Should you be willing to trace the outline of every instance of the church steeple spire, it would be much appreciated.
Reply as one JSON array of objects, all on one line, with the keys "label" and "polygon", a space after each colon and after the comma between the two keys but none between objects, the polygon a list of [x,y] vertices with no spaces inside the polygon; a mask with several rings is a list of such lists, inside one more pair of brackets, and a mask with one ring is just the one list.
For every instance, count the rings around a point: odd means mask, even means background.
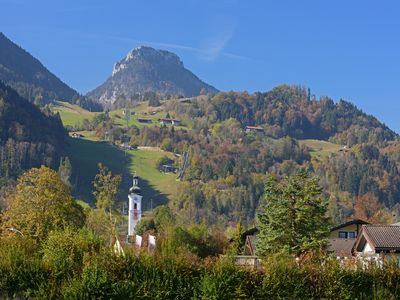
[{"label": "church steeple spire", "polygon": [[137,224],[141,219],[141,204],[142,198],[141,193],[141,189],[139,186],[139,178],[136,174],[136,172],[135,171],[132,182],[133,184],[129,191],[128,197],[129,201],[129,207],[128,230],[128,240],[130,240],[133,236],[135,232],[135,228]]}]

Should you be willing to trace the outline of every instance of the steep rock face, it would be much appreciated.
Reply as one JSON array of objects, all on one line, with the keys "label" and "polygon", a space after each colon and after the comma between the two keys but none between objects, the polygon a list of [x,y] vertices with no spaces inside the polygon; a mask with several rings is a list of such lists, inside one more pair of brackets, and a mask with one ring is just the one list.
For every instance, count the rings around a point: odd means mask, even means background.
[{"label": "steep rock face", "polygon": [[26,51],[7,38],[4,34],[0,32],[0,79],[5,83],[14,89],[23,97],[32,102],[36,99],[40,99],[42,103],[47,103],[56,100],[70,101],[78,96],[78,93],[63,82],[52,73],[38,60]]},{"label": "steep rock face", "polygon": [[111,104],[115,102],[119,96],[129,98],[149,92],[154,92],[162,96],[169,95],[177,96],[180,95],[187,97],[200,95],[201,93],[210,94],[216,93],[217,89],[203,82],[191,72],[185,68],[182,62],[177,55],[167,51],[154,49],[150,47],[141,46],[130,51],[126,57],[114,65],[111,77],[106,80],[102,85],[87,94],[90,98],[103,104]]}]

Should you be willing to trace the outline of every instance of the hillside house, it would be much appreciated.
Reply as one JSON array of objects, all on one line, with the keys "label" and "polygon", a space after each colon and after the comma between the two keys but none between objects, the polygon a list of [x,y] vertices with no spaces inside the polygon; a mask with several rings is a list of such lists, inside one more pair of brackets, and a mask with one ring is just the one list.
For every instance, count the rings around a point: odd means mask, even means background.
[{"label": "hillside house", "polygon": [[71,137],[76,138],[80,138],[85,137],[80,133],[75,132],[71,134]]},{"label": "hillside house", "polygon": [[361,230],[362,225],[368,224],[367,222],[357,219],[349,221],[331,228],[329,237],[327,251],[335,254],[338,259],[347,259],[352,257],[352,249],[356,241],[358,235]]},{"label": "hillside house", "polygon": [[387,258],[388,260],[395,259],[400,266],[400,226],[392,225],[363,225],[352,250],[354,255],[359,259],[365,262],[374,262],[381,263],[383,259]]},{"label": "hillside house", "polygon": [[178,168],[175,167],[171,165],[162,165],[160,169],[161,172],[168,173],[176,173],[178,169]]},{"label": "hillside house", "polygon": [[262,134],[264,133],[264,129],[262,127],[258,126],[246,126],[246,130],[245,128],[246,133],[254,132],[257,133]]},{"label": "hillside house", "polygon": [[149,119],[138,118],[138,122],[141,123],[152,123],[152,121],[153,120]]},{"label": "hillside house", "polygon": [[173,118],[159,118],[158,120],[160,123],[164,125],[164,124],[179,125],[181,121],[177,119]]},{"label": "hillside house", "polygon": [[345,152],[346,153],[351,151],[351,149],[347,146],[345,146],[347,145],[343,146],[337,151],[341,152]]}]

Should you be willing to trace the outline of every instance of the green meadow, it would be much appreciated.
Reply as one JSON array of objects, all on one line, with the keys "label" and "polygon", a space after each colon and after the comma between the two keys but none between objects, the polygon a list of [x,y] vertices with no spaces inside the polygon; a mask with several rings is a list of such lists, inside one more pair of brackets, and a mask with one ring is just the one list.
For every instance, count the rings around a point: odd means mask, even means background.
[{"label": "green meadow", "polygon": [[60,115],[62,122],[64,126],[71,126],[76,125],[80,123],[85,119],[92,119],[96,114],[96,113],[86,110],[77,105],[74,105],[67,102],[56,101],[55,104],[53,104],[51,108],[54,112],[58,112]]},{"label": "green meadow", "polygon": [[309,139],[305,139],[307,140],[300,140],[298,141],[300,145],[304,145],[311,149],[310,154],[314,157],[318,157],[323,158],[328,156],[333,153],[337,153],[341,148],[342,146],[340,145],[321,140]]},{"label": "green meadow", "polygon": [[143,206],[145,210],[160,204],[166,203],[170,199],[176,196],[177,189],[179,182],[176,181],[177,174],[165,174],[158,171],[156,167],[156,162],[165,155],[173,158],[173,154],[159,150],[141,150],[123,151],[107,143],[84,139],[78,139],[70,138],[68,141],[69,145],[67,150],[73,168],[72,183],[74,187],[74,194],[77,198],[94,205],[94,198],[92,194],[92,182],[98,170],[98,164],[101,163],[106,166],[115,174],[119,174],[122,176],[121,191],[118,198],[121,202],[127,200],[127,193],[132,183],[131,179],[134,172],[140,177],[140,185],[142,189],[144,200]]}]

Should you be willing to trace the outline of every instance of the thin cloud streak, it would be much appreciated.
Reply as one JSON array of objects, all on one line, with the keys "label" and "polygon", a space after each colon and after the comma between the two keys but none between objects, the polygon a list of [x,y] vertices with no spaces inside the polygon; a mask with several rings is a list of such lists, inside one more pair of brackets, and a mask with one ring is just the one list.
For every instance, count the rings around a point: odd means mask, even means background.
[{"label": "thin cloud streak", "polygon": [[208,60],[206,61],[211,61],[215,60],[219,56],[223,56],[231,59],[244,60],[252,61],[252,59],[248,57],[222,51],[222,50],[231,37],[232,36],[228,36],[224,39],[223,39],[218,43],[212,44],[205,48],[199,48],[180,44],[160,42],[136,39],[124,37],[107,35],[106,37],[112,39],[127,42],[141,44],[145,44],[158,47],[164,47],[174,49],[185,50],[193,52],[201,55],[203,59]]}]

